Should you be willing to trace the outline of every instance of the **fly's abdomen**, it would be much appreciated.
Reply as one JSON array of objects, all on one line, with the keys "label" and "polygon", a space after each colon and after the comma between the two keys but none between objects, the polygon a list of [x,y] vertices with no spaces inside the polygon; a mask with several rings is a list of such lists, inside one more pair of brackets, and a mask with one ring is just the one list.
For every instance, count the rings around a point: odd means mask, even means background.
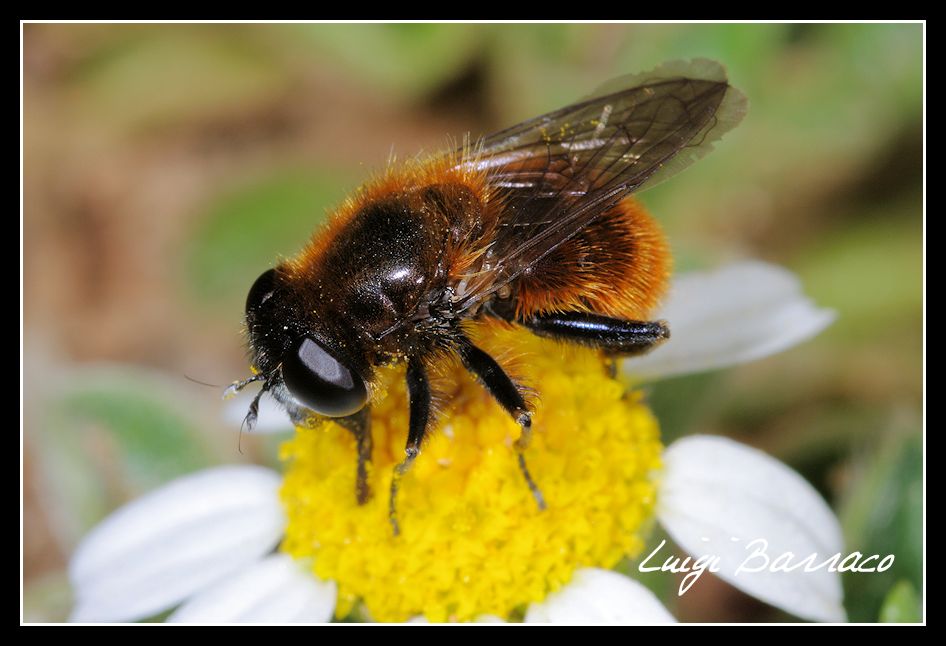
[{"label": "fly's abdomen", "polygon": [[567,311],[588,311],[624,319],[647,320],[667,289],[671,267],[671,260],[666,240],[659,226],[640,204],[631,198],[627,198],[601,215],[585,228],[536,264],[532,270],[515,281],[512,291],[516,298],[515,309],[517,317],[525,319],[538,314]]}]

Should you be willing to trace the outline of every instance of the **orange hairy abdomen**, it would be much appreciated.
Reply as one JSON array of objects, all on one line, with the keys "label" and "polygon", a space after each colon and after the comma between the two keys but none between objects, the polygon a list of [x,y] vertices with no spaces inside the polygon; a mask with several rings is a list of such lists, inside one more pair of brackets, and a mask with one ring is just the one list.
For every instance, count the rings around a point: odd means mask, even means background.
[{"label": "orange hairy abdomen", "polygon": [[522,318],[558,311],[587,311],[624,319],[645,320],[650,316],[667,289],[672,263],[666,238],[656,222],[635,199],[627,198],[596,218],[593,222],[538,263],[529,274],[519,279],[517,287],[517,317]]}]

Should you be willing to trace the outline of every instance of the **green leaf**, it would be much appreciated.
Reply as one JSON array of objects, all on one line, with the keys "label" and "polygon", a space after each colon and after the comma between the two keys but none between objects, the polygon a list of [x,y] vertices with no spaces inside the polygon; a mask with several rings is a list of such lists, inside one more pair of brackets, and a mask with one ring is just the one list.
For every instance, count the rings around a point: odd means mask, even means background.
[{"label": "green leaf", "polygon": [[915,590],[909,581],[901,580],[888,592],[880,611],[879,621],[883,623],[917,623],[922,621],[920,600]]},{"label": "green leaf", "polygon": [[893,565],[884,573],[853,573],[844,575],[846,602],[851,621],[872,621],[877,618],[887,593],[897,581],[906,580],[916,588],[922,584],[923,554],[922,445],[918,433],[892,428],[885,440],[876,445],[870,455],[855,460],[851,468],[851,483],[839,514],[841,519],[848,550],[882,557],[892,554],[895,558]]},{"label": "green leaf", "polygon": [[300,36],[311,44],[316,53],[313,60],[323,59],[322,64],[349,72],[356,79],[376,90],[381,95],[413,101],[460,74],[472,61],[478,50],[485,27],[481,25],[433,24],[425,24],[295,25],[290,28],[295,36]]},{"label": "green leaf", "polygon": [[285,169],[213,200],[197,217],[199,224],[192,240],[188,255],[186,280],[193,294],[205,305],[216,305],[235,311],[241,311],[246,292],[259,274],[276,263],[279,257],[287,257],[300,250],[316,228],[323,222],[328,208],[341,199],[352,182],[344,174],[334,171]]},{"label": "green leaf", "polygon": [[41,490],[45,492],[50,521],[56,524],[56,533],[67,545],[74,542],[111,510],[138,494],[186,474],[218,462],[218,458],[195,422],[199,417],[192,401],[161,378],[142,369],[124,368],[78,370],[64,387],[53,389],[32,439],[43,449],[35,453]]},{"label": "green leaf", "polygon": [[178,475],[197,470],[210,462],[206,448],[196,441],[199,434],[186,418],[172,408],[173,403],[156,396],[152,393],[123,385],[107,385],[103,384],[68,394],[58,403],[57,412],[82,432],[105,433],[115,442],[130,474],[142,485],[162,483]]},{"label": "green leaf", "polygon": [[922,226],[922,204],[912,198],[885,203],[870,210],[863,209],[858,212],[859,219],[850,225],[823,233],[811,248],[799,259],[801,279],[811,297],[817,302],[836,309],[839,315],[836,323],[826,331],[826,337],[839,344],[849,346],[881,341],[898,348],[900,352],[909,351],[911,357],[919,355],[922,314],[923,231]]},{"label": "green leaf", "polygon": [[101,45],[92,49],[76,67],[70,81],[75,90],[72,96],[80,112],[98,123],[122,126],[161,125],[187,119],[205,119],[232,110],[234,106],[248,106],[275,99],[284,91],[289,78],[285,70],[262,49],[253,45],[249,34],[238,26],[216,27],[169,25],[148,26],[114,25],[104,32]]}]

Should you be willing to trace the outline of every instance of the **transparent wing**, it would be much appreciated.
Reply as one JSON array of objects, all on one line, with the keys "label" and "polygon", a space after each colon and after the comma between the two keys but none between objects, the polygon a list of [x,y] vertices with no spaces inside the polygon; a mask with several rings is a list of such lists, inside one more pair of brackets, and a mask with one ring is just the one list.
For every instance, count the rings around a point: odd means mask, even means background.
[{"label": "transparent wing", "polygon": [[651,186],[686,167],[713,149],[711,144],[738,123],[746,112],[746,98],[727,82],[724,68],[711,60],[666,63],[651,72],[617,78],[578,103],[522,123],[488,137],[460,164],[487,172],[490,184],[498,188],[506,205],[499,229],[476,273],[466,278],[464,292],[459,295],[459,309],[469,308],[524,273],[625,196]]}]

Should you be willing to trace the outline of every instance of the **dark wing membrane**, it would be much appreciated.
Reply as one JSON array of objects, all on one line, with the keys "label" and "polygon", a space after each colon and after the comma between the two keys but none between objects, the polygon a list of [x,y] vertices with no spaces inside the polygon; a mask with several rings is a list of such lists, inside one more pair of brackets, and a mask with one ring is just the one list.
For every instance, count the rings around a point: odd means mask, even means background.
[{"label": "dark wing membrane", "polygon": [[526,271],[625,196],[664,180],[707,153],[716,139],[736,125],[745,113],[746,99],[727,82],[722,66],[710,60],[668,63],[651,72],[615,79],[581,102],[522,123],[486,138],[461,164],[486,171],[491,185],[500,189],[506,208],[497,234],[476,273],[468,277],[459,296],[459,309],[469,308]]}]

